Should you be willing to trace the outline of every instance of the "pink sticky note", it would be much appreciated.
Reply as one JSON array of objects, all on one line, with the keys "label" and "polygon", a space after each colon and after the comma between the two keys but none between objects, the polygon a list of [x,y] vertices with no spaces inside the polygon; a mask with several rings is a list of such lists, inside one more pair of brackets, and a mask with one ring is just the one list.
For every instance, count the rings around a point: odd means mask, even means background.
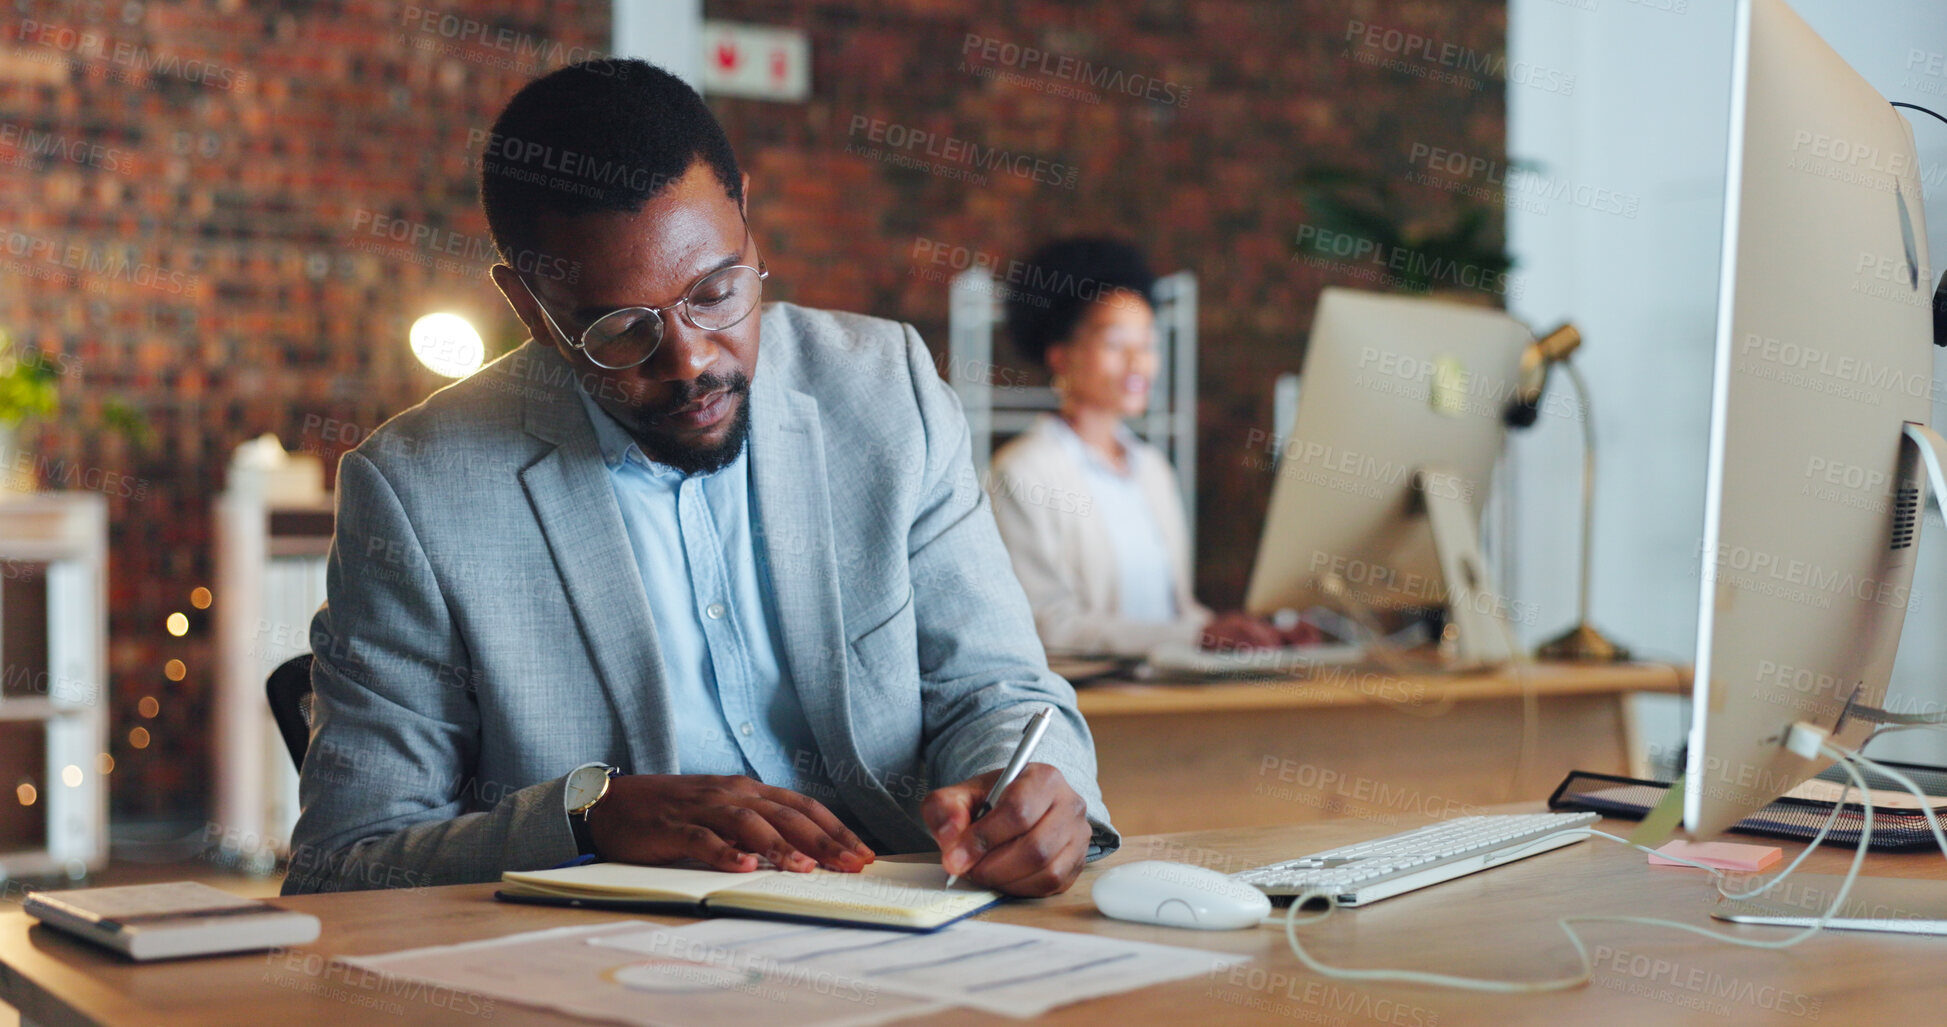
[{"label": "pink sticky note", "polygon": [[1656,866],[1687,866],[1675,860],[1661,857],[1656,853],[1661,853],[1728,871],[1757,872],[1777,862],[1782,858],[1779,847],[1719,842],[1694,843],[1676,840],[1666,843],[1648,856],[1648,864]]}]

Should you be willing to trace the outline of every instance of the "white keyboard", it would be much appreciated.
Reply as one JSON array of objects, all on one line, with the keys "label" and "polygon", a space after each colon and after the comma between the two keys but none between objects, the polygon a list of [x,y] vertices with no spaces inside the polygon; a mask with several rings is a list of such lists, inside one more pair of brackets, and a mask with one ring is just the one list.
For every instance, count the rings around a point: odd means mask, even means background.
[{"label": "white keyboard", "polygon": [[1256,676],[1261,677],[1301,676],[1321,667],[1341,666],[1363,662],[1367,647],[1361,644],[1317,644],[1300,646],[1212,651],[1190,645],[1171,643],[1157,646],[1134,671],[1136,677],[1146,679],[1180,677]]},{"label": "white keyboard", "polygon": [[1342,906],[1359,906],[1584,840],[1601,815],[1591,812],[1473,816],[1456,818],[1406,832],[1234,874],[1233,878],[1253,886],[1274,898],[1292,898],[1309,891],[1330,891]]}]

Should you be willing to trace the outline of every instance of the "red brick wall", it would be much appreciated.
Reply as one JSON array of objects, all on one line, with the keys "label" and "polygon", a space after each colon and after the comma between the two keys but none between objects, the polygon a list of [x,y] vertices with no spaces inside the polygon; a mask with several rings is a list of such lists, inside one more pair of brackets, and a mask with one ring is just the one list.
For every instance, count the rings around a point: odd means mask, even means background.
[{"label": "red brick wall", "polygon": [[[504,99],[535,73],[607,46],[608,4],[478,0],[417,19],[413,5],[355,0],[292,3],[31,3],[0,16],[0,317],[18,344],[61,354],[62,416],[29,432],[20,446],[47,479],[111,493],[111,689],[115,808],[121,816],[203,817],[209,786],[210,620],[187,602],[191,588],[211,584],[210,507],[235,444],[266,431],[327,458],[440,384],[407,353],[404,329],[418,314],[448,308],[472,315],[498,351],[514,344],[519,329],[482,273],[490,261],[469,156]],[[1394,27],[1486,53],[1502,48],[1506,14],[1500,3],[1363,0],[1054,3],[1047,0],[706,0],[707,17],[803,26],[813,38],[814,98],[805,106],[713,98],[752,179],[752,220],[780,298],[910,320],[942,351],[947,296],[929,247],[962,247],[1005,260],[1054,232],[1111,231],[1141,239],[1161,269],[1194,268],[1202,279],[1201,591],[1213,602],[1238,600],[1269,484],[1246,450],[1246,432],[1269,422],[1270,377],[1297,366],[1315,293],[1335,275],[1290,260],[1303,212],[1292,182],[1309,165],[1350,165],[1397,177],[1415,141],[1499,156],[1504,134],[1500,89],[1437,84],[1353,58],[1391,55],[1346,39],[1352,21]],[[878,149],[924,131],[954,178],[847,151],[848,143]],[[134,444],[104,427],[110,401],[136,409],[150,437]],[[1406,191],[1412,215],[1437,221],[1458,201],[1447,191]],[[1024,158],[1019,170],[978,168],[973,146]],[[192,616],[189,636],[170,637],[164,619],[178,609]],[[189,668],[181,683],[163,676],[172,657]],[[137,725],[154,739],[138,752],[128,740]],[[155,719],[138,711],[144,695],[159,699]]]},{"label": "red brick wall", "polygon": [[[943,356],[953,246],[1008,261],[1058,233],[1107,232],[1139,240],[1160,272],[1194,269],[1200,281],[1199,594],[1214,605],[1240,603],[1271,484],[1262,449],[1247,448],[1250,430],[1270,427],[1274,375],[1297,370],[1317,293],[1328,283],[1373,287],[1338,270],[1294,262],[1294,241],[1307,219],[1295,182],[1310,167],[1360,168],[1391,184],[1401,218],[1417,226],[1442,226],[1467,199],[1405,181],[1416,142],[1504,160],[1505,105],[1500,81],[1464,69],[1492,64],[1505,50],[1506,5],[1488,0],[1210,0],[1075,4],[1050,0],[938,0],[869,5],[845,0],[709,0],[709,17],[804,27],[813,41],[814,97],[803,107],[734,99],[713,101],[752,180],[752,219],[774,276],[766,288],[803,302],[909,320]],[[979,170],[969,144],[1038,158],[1051,168],[989,173],[981,185],[848,152],[848,143],[881,150],[913,132],[933,133],[931,143],[906,143],[907,152],[954,173]],[[1072,173],[1072,185],[1042,181],[1053,166]],[[1396,58],[1419,75],[1376,66]],[[1455,72],[1458,82],[1423,78],[1431,72]],[[1001,381],[1028,369],[993,371]]]},{"label": "red brick wall", "polygon": [[[328,458],[443,382],[420,367],[403,343],[410,320],[435,309],[461,310],[509,343],[517,325],[483,274],[490,261],[468,153],[469,131],[484,131],[509,95],[531,77],[609,41],[607,2],[477,1],[451,8],[493,29],[491,44],[458,23],[409,19],[412,5],[359,1],[300,3],[41,3],[0,17],[0,323],[17,342],[65,354],[61,416],[21,444],[52,484],[92,472],[111,500],[111,795],[120,816],[204,817],[209,789],[210,614],[190,606],[191,588],[213,584],[210,506],[236,444],[267,431]],[[103,429],[102,403],[122,400],[146,418],[150,439],[138,447]],[[164,621],[174,610],[191,614],[189,635],[170,637]],[[168,659],[184,660],[186,679],[170,683],[163,670]],[[140,725],[153,741],[135,750],[128,734]],[[155,718],[141,716],[142,696],[158,699]]]}]

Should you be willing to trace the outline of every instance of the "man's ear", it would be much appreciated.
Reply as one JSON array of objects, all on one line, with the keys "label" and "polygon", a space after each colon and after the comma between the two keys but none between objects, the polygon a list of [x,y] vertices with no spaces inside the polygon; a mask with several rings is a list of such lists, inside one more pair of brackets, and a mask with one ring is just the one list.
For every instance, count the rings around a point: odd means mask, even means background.
[{"label": "man's ear", "polygon": [[747,222],[748,216],[748,203],[750,192],[750,175],[746,172],[740,172],[740,196],[739,201],[740,213]]},{"label": "man's ear", "polygon": [[546,321],[542,317],[533,295],[516,270],[507,264],[496,264],[489,270],[494,282],[529,332],[532,338],[559,349],[559,342],[548,329]]}]

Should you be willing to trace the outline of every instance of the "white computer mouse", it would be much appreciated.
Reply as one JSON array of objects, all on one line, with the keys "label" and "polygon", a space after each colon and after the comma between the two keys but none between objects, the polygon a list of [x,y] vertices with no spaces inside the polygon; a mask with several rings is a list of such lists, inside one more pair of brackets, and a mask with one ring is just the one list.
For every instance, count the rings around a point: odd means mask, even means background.
[{"label": "white computer mouse", "polygon": [[1112,918],[1145,923],[1213,930],[1230,930],[1257,926],[1271,911],[1271,902],[1263,892],[1214,870],[1178,863],[1159,861],[1141,861],[1113,867],[1102,874],[1092,885],[1092,898],[1099,911]]}]

